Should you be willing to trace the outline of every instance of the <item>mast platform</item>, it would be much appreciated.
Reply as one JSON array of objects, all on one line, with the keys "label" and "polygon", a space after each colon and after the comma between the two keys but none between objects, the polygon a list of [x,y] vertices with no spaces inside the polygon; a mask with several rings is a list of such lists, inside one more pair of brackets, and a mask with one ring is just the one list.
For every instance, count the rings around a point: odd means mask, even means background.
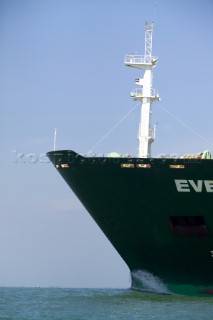
[{"label": "mast platform", "polygon": [[149,96],[145,94],[143,89],[141,88],[136,88],[138,89],[134,89],[131,93],[131,97],[132,97],[134,101],[142,101],[144,97],[145,98],[150,98],[151,102],[158,101],[160,101],[160,97],[158,91],[155,89],[151,89],[151,93],[150,96]]},{"label": "mast platform", "polygon": [[141,55],[129,54],[125,56],[124,63],[127,66],[142,69],[146,69],[155,67],[157,63],[158,59],[157,57],[151,57],[151,58],[144,55]]}]

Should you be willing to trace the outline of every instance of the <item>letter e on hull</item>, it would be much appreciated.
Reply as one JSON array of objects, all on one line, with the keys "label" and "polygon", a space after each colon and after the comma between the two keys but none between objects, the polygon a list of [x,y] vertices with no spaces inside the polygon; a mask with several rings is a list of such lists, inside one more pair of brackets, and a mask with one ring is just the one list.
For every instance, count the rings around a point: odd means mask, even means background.
[{"label": "letter e on hull", "polygon": [[177,191],[180,192],[190,192],[189,185],[187,181],[188,180],[174,180],[176,185]]},{"label": "letter e on hull", "polygon": [[205,187],[207,192],[213,192],[213,180],[206,180],[204,181]]}]

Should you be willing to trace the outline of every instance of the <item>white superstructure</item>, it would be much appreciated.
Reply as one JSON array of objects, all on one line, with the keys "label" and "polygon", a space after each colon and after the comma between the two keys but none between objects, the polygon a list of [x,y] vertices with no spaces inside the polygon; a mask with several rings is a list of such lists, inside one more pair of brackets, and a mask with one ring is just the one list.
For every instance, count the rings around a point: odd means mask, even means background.
[{"label": "white superstructure", "polygon": [[131,67],[142,69],[144,70],[144,74],[143,78],[139,78],[134,81],[140,87],[131,92],[132,98],[137,101],[141,101],[141,115],[139,127],[139,132],[138,136],[139,142],[139,157],[144,158],[151,157],[151,144],[155,138],[155,125],[153,128],[151,125],[151,108],[152,102],[160,100],[159,94],[152,87],[152,69],[156,66],[158,59],[152,56],[152,38],[154,27],[154,23],[148,24],[146,21],[145,28],[145,55],[131,54],[125,55],[125,65]]}]

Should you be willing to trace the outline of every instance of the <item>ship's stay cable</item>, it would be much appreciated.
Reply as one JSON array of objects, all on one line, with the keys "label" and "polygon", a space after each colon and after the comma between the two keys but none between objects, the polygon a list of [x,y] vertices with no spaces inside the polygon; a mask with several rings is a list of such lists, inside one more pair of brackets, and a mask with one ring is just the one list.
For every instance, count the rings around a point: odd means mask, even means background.
[{"label": "ship's stay cable", "polygon": [[161,103],[158,103],[158,106],[160,106],[160,108],[168,114],[174,119],[189,130],[190,131],[194,133],[196,135],[203,140],[207,142],[211,145],[213,145],[213,142],[209,140],[205,137],[203,136],[199,133],[186,123],[182,120],[173,114],[163,106],[162,105]]},{"label": "ship's stay cable", "polygon": [[[118,127],[133,111],[135,111],[140,104],[140,102],[139,102],[135,104],[132,109],[125,114],[112,128],[105,133],[103,137],[98,140],[89,150],[86,155],[90,155],[99,144],[112,133],[112,131]],[[183,126],[196,135],[200,138],[205,141],[211,145],[213,145],[213,142],[209,140],[205,137],[203,136],[195,130],[189,125],[172,113],[167,109],[160,103],[158,103],[158,104],[160,108]]]},{"label": "ship's stay cable", "polygon": [[135,104],[133,108],[124,115],[113,127],[104,134],[104,136],[95,143],[86,154],[87,156],[92,153],[95,148],[109,135],[112,131],[132,113],[140,104],[140,102],[139,102]]}]

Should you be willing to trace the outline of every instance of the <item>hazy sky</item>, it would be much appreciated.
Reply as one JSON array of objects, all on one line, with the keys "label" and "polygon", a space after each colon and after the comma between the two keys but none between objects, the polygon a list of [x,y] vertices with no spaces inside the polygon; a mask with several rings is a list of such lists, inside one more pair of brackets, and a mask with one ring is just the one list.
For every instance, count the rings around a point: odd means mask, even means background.
[{"label": "hazy sky", "polygon": [[[135,104],[130,97],[130,91],[135,88],[134,79],[142,75],[140,70],[125,67],[123,63],[124,55],[131,52],[144,53],[144,21],[155,22],[153,54],[159,57],[159,63],[154,72],[154,88],[159,89],[162,101],[153,105],[153,121],[158,123],[157,138],[153,147],[153,154],[166,153],[192,153],[209,149],[213,151],[212,100],[213,87],[212,83],[213,69],[212,59],[213,47],[213,0],[136,0],[132,1],[122,0],[0,0],[0,60],[1,152],[0,255],[0,286],[55,286],[78,287],[128,287],[130,283],[128,268],[51,164],[47,163],[43,154],[53,148],[53,129],[58,128],[57,149],[72,149],[81,153],[87,153],[95,143],[105,135]],[[139,110],[135,110],[93,151],[97,153],[106,153],[114,151],[136,155],[138,144],[137,138]]]}]

